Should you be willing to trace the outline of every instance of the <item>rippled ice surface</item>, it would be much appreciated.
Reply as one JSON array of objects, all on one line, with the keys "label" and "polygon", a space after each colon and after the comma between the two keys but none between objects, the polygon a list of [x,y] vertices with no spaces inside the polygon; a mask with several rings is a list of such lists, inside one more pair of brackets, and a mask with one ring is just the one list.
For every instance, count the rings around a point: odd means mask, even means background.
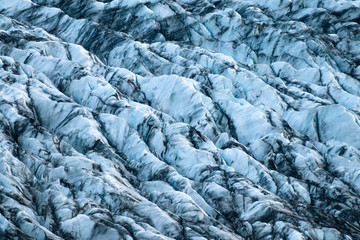
[{"label": "rippled ice surface", "polygon": [[360,239],[360,1],[339,0],[74,0],[0,0],[0,239],[300,239]]}]

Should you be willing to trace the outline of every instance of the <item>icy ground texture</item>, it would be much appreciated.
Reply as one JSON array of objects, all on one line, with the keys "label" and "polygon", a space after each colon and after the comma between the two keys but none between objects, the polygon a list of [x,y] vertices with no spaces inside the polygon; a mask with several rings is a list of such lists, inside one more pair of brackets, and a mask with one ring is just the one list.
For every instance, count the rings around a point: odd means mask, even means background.
[{"label": "icy ground texture", "polygon": [[337,0],[161,0],[0,0],[0,239],[302,239],[360,239],[360,1]]}]

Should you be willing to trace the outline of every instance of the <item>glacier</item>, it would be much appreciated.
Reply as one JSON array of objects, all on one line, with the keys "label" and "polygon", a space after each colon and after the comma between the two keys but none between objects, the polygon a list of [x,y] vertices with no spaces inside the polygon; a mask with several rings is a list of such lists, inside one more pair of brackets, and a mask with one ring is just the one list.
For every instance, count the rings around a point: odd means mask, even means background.
[{"label": "glacier", "polygon": [[0,239],[225,239],[295,239],[346,240],[360,239],[360,0],[83,0],[0,0]]}]

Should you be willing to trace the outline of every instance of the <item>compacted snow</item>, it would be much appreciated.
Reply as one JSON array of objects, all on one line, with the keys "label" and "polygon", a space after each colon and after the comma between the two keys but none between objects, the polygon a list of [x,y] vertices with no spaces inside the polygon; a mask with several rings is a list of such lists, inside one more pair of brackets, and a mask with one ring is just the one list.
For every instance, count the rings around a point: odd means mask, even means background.
[{"label": "compacted snow", "polygon": [[0,239],[294,239],[347,240],[360,238],[360,1],[350,0],[53,0],[0,0]]}]

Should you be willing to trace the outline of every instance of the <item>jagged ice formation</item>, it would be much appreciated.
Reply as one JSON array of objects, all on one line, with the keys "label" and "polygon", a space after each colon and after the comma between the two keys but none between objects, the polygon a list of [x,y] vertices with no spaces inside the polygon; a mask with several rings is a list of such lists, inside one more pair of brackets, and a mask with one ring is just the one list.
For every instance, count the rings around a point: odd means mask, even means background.
[{"label": "jagged ice formation", "polygon": [[339,0],[41,0],[0,0],[0,239],[302,239],[360,239],[360,1]]}]

